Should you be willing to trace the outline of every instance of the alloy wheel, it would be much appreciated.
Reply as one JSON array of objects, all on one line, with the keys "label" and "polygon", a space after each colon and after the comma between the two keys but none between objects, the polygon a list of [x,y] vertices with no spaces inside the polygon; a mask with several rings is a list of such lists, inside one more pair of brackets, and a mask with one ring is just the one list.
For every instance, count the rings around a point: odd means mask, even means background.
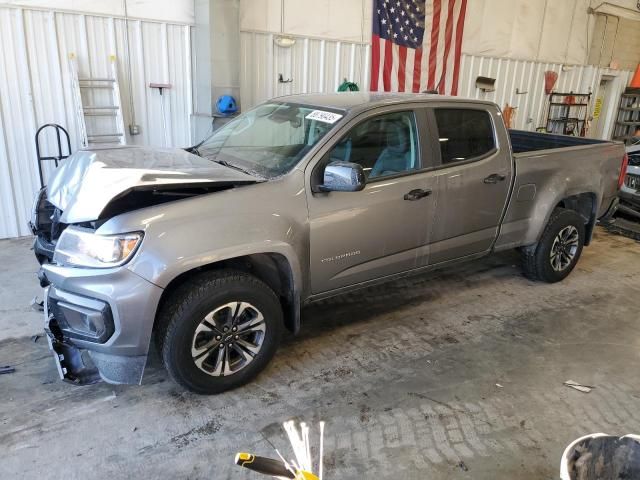
[{"label": "alloy wheel", "polygon": [[577,228],[573,225],[569,225],[560,230],[554,240],[551,248],[550,257],[550,263],[554,271],[559,272],[565,270],[572,262],[576,255],[579,245],[579,233]]},{"label": "alloy wheel", "polygon": [[227,376],[237,373],[251,363],[262,347],[266,331],[266,324],[262,313],[250,303],[244,302],[231,302],[217,308],[205,316],[196,329],[193,336],[191,352],[195,364],[201,371],[213,376]]}]

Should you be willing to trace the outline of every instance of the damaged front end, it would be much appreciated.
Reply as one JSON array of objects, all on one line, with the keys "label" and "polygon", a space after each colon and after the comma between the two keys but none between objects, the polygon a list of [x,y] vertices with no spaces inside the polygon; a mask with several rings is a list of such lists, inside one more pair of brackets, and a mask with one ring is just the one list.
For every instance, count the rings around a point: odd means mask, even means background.
[{"label": "damaged front end", "polygon": [[155,316],[163,289],[127,269],[126,264],[143,245],[144,225],[139,231],[116,234],[101,234],[101,227],[112,218],[132,211],[263,181],[259,178],[209,161],[182,150],[153,149],[146,147],[125,147],[105,150],[80,151],[65,159],[51,177],[47,187],[40,190],[34,203],[30,226],[35,237],[33,250],[41,266],[38,276],[44,291],[43,309],[47,338],[61,378],[78,386],[103,381],[116,384],[140,384],[144,370]]},{"label": "damaged front end", "polygon": [[104,269],[92,269],[72,268],[45,263],[41,270],[41,280],[45,286],[44,295],[44,316],[45,330],[61,379],[77,385],[91,384],[101,380],[116,384],[137,384],[141,382],[148,351],[155,314],[163,290],[123,267]]},{"label": "damaged front end", "polygon": [[49,202],[47,198],[47,190],[44,186],[38,193],[34,202],[29,223],[29,227],[34,237],[33,249],[37,260],[41,265],[46,262],[52,262],[54,253],[56,241],[59,237],[61,232],[66,226],[60,222],[61,211]]},{"label": "damaged front end", "polygon": [[127,212],[264,181],[265,180],[212,162],[181,149],[159,149],[148,147],[121,147],[109,149],[81,150],[64,160],[51,178],[48,186],[40,190],[35,200],[29,225],[35,237],[34,252],[40,264],[52,262],[57,241],[64,229],[70,225],[96,230],[109,219]]},{"label": "damaged front end", "polygon": [[[48,319],[45,329],[50,350],[53,352],[55,361],[60,378],[64,381],[78,386],[94,384],[103,381],[114,384],[140,384],[146,362],[146,357],[119,357],[119,361],[114,362],[104,358],[100,358],[100,354],[86,349],[82,349],[67,341],[61,333],[55,319]],[[109,371],[110,375],[105,375],[104,371]]]},{"label": "damaged front end", "polygon": [[87,357],[87,351],[83,352],[73,345],[66,342],[57,324],[56,318],[48,318],[45,322],[45,330],[47,337],[49,348],[54,354],[55,361],[60,378],[67,382],[78,385],[89,385],[102,381],[97,369]]},{"label": "damaged front end", "polygon": [[56,364],[61,378],[71,383],[83,385],[95,383],[101,380],[99,372],[92,361],[88,350],[81,350],[71,342],[75,339],[98,343],[104,343],[114,332],[115,328],[110,306],[106,303],[98,300],[85,298],[63,292],[59,292],[55,287],[47,286],[45,290],[44,310],[46,314],[45,321],[45,330],[50,348],[55,354]]}]

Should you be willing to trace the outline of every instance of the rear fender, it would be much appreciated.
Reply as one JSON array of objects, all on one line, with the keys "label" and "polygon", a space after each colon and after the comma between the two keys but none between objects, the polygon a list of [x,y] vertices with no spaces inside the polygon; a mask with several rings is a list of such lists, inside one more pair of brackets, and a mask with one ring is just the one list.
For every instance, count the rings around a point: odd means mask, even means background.
[{"label": "rear fender", "polygon": [[585,245],[589,244],[591,240],[596,219],[596,211],[598,203],[598,199],[595,193],[591,192],[573,192],[569,191],[564,194],[554,196],[550,201],[540,202],[531,218],[531,224],[524,241],[522,245],[529,245],[537,243],[542,235],[548,223],[553,212],[557,208],[565,208],[573,210],[577,212],[583,217],[585,224]]}]

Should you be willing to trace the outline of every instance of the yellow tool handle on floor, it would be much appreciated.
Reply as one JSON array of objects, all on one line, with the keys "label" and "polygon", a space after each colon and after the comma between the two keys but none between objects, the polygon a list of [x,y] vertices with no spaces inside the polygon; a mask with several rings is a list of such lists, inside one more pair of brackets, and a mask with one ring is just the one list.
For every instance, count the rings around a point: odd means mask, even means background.
[{"label": "yellow tool handle on floor", "polygon": [[235,459],[235,463],[240,466],[263,474],[285,479],[296,479],[296,476],[286,468],[282,461],[259,456],[248,453],[238,453]]},{"label": "yellow tool handle on floor", "polygon": [[248,453],[238,453],[235,458],[235,463],[240,466],[260,473],[282,479],[303,480],[319,480],[317,476],[307,471],[297,470],[295,474],[288,470],[282,461],[269,458],[263,457]]}]

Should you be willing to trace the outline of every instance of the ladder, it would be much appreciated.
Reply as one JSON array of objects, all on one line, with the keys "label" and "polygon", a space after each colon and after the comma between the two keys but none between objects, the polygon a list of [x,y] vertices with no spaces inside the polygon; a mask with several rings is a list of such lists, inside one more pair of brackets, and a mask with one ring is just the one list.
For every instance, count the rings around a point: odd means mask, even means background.
[{"label": "ladder", "polygon": [[76,56],[72,52],[69,59],[73,96],[81,142],[83,148],[102,146],[125,145],[126,139],[118,79],[116,58],[113,54],[109,57],[110,69],[110,78],[83,78],[78,76],[78,68]]}]

